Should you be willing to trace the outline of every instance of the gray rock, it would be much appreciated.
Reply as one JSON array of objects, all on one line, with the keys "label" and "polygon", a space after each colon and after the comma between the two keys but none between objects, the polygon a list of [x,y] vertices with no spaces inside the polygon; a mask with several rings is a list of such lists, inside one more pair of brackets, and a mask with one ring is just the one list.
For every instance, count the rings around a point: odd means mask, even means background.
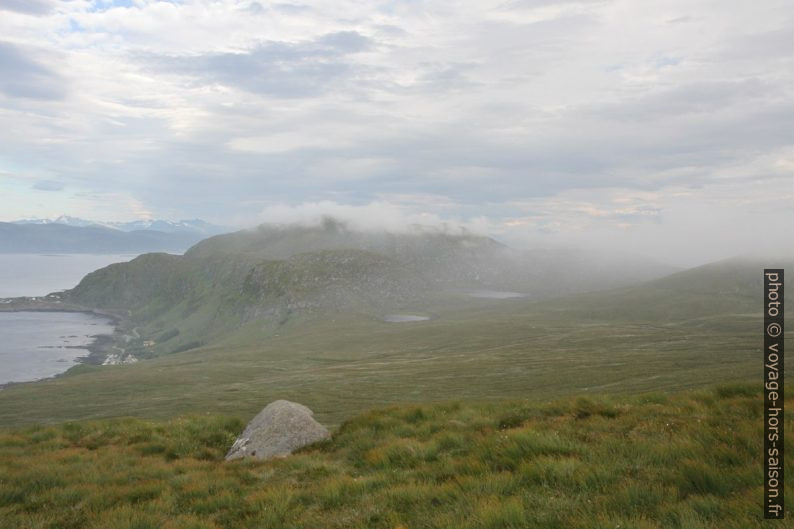
[{"label": "gray rock", "polygon": [[300,404],[284,400],[277,400],[267,405],[258,415],[253,418],[244,431],[237,439],[225,457],[227,461],[246,457],[253,457],[257,459],[267,459],[285,457],[301,447],[326,439],[330,436],[329,430],[314,420],[312,410]]}]

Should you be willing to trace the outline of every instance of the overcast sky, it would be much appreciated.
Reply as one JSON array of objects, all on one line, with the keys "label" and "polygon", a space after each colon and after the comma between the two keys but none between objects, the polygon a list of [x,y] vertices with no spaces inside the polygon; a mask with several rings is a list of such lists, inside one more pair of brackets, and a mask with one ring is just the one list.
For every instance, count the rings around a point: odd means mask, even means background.
[{"label": "overcast sky", "polygon": [[0,220],[68,215],[100,220],[201,218],[230,226],[294,218],[329,211],[388,227],[402,222],[449,221],[487,232],[515,244],[589,244],[647,254],[677,264],[693,264],[771,246],[773,241],[794,242],[794,127],[794,0],[751,2],[736,0],[600,0],[352,1],[272,2],[243,0],[113,1],[0,0]]}]

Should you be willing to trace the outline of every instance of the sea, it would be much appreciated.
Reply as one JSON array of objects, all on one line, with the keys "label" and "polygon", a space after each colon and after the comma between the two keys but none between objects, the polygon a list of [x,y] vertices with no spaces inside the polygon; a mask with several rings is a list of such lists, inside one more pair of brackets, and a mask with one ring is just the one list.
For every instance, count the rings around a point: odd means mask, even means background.
[{"label": "sea", "polygon": [[[26,382],[54,376],[63,372],[75,365],[80,357],[86,356],[89,352],[86,348],[96,335],[113,333],[113,325],[108,319],[84,313],[46,312],[0,312],[0,385],[12,382]],[[23,296],[36,297],[74,287],[86,274],[112,263],[129,261],[137,254],[89,255],[64,254],[50,255],[26,254],[0,254],[0,303],[6,298]]]},{"label": "sea", "polygon": [[88,273],[113,263],[128,261],[134,258],[137,254],[0,254],[0,298],[27,296],[42,296],[49,293],[74,287]]},{"label": "sea", "polygon": [[90,352],[86,348],[93,340],[94,335],[112,334],[114,325],[107,319],[84,313],[50,312],[0,312],[0,385],[12,382],[26,382],[51,377],[65,371],[77,363],[78,358],[85,356]]}]

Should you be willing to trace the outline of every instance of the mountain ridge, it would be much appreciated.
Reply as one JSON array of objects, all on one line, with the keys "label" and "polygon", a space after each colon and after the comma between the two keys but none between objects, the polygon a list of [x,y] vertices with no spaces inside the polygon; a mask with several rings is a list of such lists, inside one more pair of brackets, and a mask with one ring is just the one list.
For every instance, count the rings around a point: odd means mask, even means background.
[{"label": "mountain ridge", "polygon": [[158,251],[182,252],[203,238],[202,234],[195,232],[164,232],[153,230],[142,230],[126,231],[100,226],[71,226],[58,223],[36,224],[20,224],[0,222],[0,253],[92,253],[96,254],[111,253],[140,253]]},{"label": "mountain ridge", "polygon": [[161,219],[140,219],[132,221],[95,221],[67,215],[61,215],[53,219],[28,218],[11,221],[12,224],[31,225],[45,225],[56,224],[77,227],[101,227],[128,232],[142,230],[152,230],[166,233],[189,232],[196,232],[206,236],[232,231],[230,228],[211,224],[201,219],[184,219],[176,221]]}]

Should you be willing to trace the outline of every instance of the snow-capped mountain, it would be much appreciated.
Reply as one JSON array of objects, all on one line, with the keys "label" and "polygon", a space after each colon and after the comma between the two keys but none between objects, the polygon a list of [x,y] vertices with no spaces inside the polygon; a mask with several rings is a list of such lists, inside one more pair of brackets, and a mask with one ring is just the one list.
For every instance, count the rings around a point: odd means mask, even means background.
[{"label": "snow-capped mountain", "polygon": [[16,224],[35,224],[39,225],[54,224],[66,225],[76,227],[83,227],[96,226],[128,232],[132,231],[145,230],[157,231],[167,233],[175,233],[192,232],[208,236],[227,232],[232,230],[225,227],[214,225],[200,219],[195,219],[174,221],[158,219],[138,220],[126,222],[103,222],[84,219],[65,215],[62,215],[54,219],[23,219],[12,222]]},{"label": "snow-capped mountain", "polygon": [[40,219],[36,218],[32,219],[23,219],[12,221],[15,224],[34,224],[38,225],[59,224],[77,227],[100,226],[109,228],[120,229],[110,223],[98,222],[70,216],[66,215],[62,215],[54,219]]},{"label": "snow-capped mountain", "polygon": [[123,223],[113,223],[112,225],[125,231],[144,230],[153,230],[171,233],[176,232],[192,231],[208,235],[212,235],[230,231],[223,227],[210,224],[200,219],[196,219],[173,221],[157,219],[155,220],[140,220]]}]

